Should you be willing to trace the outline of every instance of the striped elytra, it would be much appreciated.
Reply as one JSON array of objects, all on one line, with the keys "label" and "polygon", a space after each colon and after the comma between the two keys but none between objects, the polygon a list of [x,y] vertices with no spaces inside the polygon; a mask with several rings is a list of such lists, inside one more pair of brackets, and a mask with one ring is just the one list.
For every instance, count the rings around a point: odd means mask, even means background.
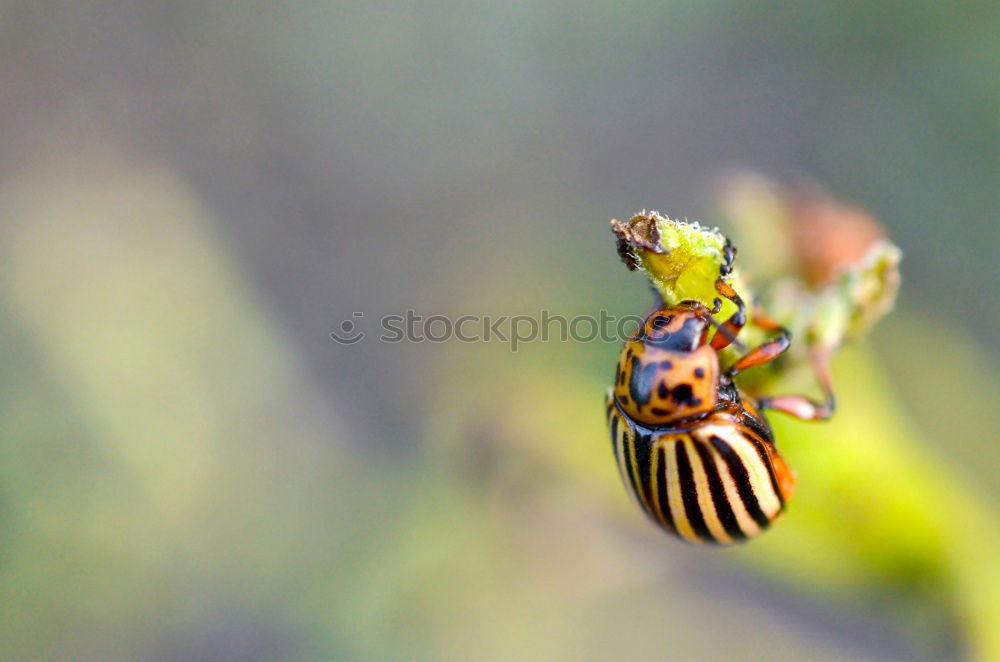
[{"label": "striped elytra", "polygon": [[781,514],[794,485],[794,476],[776,450],[770,429],[756,411],[741,404],[739,395],[707,415],[668,427],[650,427],[637,423],[622,411],[611,388],[606,399],[606,412],[617,466],[629,494],[653,521],[669,532],[687,541],[697,543],[732,544],[746,540],[761,533]]}]

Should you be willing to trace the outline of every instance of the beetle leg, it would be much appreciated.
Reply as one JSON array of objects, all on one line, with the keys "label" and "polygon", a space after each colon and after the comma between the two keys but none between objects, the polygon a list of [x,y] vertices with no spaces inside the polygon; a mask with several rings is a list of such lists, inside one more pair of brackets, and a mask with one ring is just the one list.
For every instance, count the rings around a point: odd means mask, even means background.
[{"label": "beetle leg", "polygon": [[716,289],[722,296],[736,304],[737,310],[730,318],[719,326],[711,341],[712,349],[720,350],[735,342],[737,336],[747,321],[746,306],[742,299],[729,284],[725,282],[724,277],[720,275],[715,284]]},{"label": "beetle leg", "polygon": [[780,324],[768,316],[759,302],[755,302],[753,310],[753,314],[751,324],[766,331],[777,332],[781,332],[785,330]]},{"label": "beetle leg", "polygon": [[812,356],[812,361],[818,382],[825,395],[825,401],[821,403],[800,395],[790,395],[760,398],[757,403],[759,409],[767,409],[782,412],[805,421],[827,420],[834,414],[836,402],[829,371],[829,356],[827,352],[815,351]]},{"label": "beetle leg", "polygon": [[778,333],[776,337],[762,344],[739,358],[730,369],[727,374],[731,377],[749,368],[765,364],[773,360],[789,348],[791,340],[791,333],[767,315],[759,305],[755,304],[753,318],[750,323],[764,330]]},{"label": "beetle leg", "polygon": [[[711,341],[712,349],[719,350],[735,343],[738,348],[740,346],[736,339],[742,327],[746,324],[746,306],[741,298],[725,280],[731,273],[737,252],[735,247],[727,237],[723,249],[724,262],[720,267],[720,274],[715,283],[715,287],[718,293],[734,303],[737,307],[737,311],[725,322],[718,327]],[[718,313],[721,308],[721,299],[716,299],[712,314]]]},{"label": "beetle leg", "polygon": [[791,334],[786,329],[779,327],[780,331],[778,336],[758,346],[738,359],[726,373],[730,378],[749,368],[765,364],[773,360],[789,348],[791,340]]}]

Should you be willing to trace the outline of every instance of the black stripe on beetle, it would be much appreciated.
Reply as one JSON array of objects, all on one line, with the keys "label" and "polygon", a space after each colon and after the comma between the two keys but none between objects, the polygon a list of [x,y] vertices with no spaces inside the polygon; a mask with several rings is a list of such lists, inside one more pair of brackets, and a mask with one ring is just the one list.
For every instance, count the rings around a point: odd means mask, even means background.
[{"label": "black stripe on beetle", "polygon": [[718,518],[728,535],[735,540],[746,540],[746,535],[739,526],[736,516],[726,495],[724,486],[711,452],[702,443],[694,443],[704,468],[713,504]]},{"label": "black stripe on beetle", "polygon": [[702,540],[708,542],[717,542],[708,529],[705,519],[698,502],[697,488],[692,467],[687,455],[685,442],[677,442],[676,452],[677,458],[677,467],[682,499],[686,516],[696,535]]},{"label": "black stripe on beetle", "polygon": [[742,502],[748,513],[762,529],[769,526],[770,520],[761,509],[752,485],[749,472],[739,455],[720,437],[712,435],[709,440],[721,455],[737,487]]},{"label": "black stripe on beetle", "polygon": [[771,486],[778,499],[783,509],[784,503],[784,499],[779,488],[773,464],[766,448],[765,450],[763,440],[759,439],[754,434],[744,434],[744,437],[751,441],[762,463],[766,467],[770,480]]},{"label": "black stripe on beetle", "polygon": [[676,534],[676,525],[673,519],[668,493],[667,472],[668,464],[667,451],[664,445],[660,444],[657,448],[658,456],[658,472],[656,477],[657,487],[657,494],[659,501],[660,513],[664,522],[670,531]]}]

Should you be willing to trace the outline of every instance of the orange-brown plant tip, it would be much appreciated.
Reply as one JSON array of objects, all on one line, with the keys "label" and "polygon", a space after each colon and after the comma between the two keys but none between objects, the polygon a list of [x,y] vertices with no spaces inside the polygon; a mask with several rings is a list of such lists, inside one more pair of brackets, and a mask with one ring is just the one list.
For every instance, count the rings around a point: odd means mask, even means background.
[{"label": "orange-brown plant tip", "polygon": [[816,288],[830,283],[846,268],[864,257],[874,242],[887,236],[874,216],[861,207],[838,202],[822,191],[814,188],[798,188],[789,193],[787,201],[791,223],[789,227],[806,282]]}]

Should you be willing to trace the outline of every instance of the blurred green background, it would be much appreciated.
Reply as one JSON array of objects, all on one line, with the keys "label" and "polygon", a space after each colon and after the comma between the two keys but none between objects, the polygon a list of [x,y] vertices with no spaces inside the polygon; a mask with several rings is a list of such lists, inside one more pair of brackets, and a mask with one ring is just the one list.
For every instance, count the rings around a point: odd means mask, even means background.
[{"label": "blurred green background", "polygon": [[[1000,398],[996,270],[1000,200],[1000,16],[997,3],[559,2],[121,2],[36,0],[0,4],[0,656],[10,660],[629,659],[1000,659],[999,447],[993,412]],[[805,173],[875,212],[905,254],[900,305],[866,342],[835,361],[843,409],[828,426],[773,421],[801,485],[787,517],[761,540],[738,550],[703,550],[668,539],[628,506],[607,447],[600,405],[618,348],[614,343],[533,343],[512,354],[503,343],[379,343],[378,318],[411,309],[424,314],[639,314],[650,302],[643,278],[625,271],[614,252],[607,220],[650,207],[712,224],[723,223],[712,196],[717,175],[736,165],[781,177]],[[349,347],[328,338],[356,310],[369,337]]]}]

